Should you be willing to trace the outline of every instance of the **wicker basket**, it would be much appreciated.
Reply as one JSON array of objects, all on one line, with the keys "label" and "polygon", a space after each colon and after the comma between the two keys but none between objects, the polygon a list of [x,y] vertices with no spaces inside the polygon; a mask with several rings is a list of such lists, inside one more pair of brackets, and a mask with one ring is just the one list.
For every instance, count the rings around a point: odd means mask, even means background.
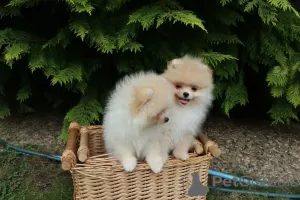
[{"label": "wicker basket", "polygon": [[157,174],[153,173],[146,163],[138,163],[134,171],[130,173],[125,173],[123,167],[105,152],[102,134],[103,127],[101,125],[91,126],[80,126],[75,120],[70,124],[69,131],[69,138],[64,152],[62,156],[62,169],[71,171],[74,187],[74,200],[95,200],[99,199],[104,200],[197,200],[206,200],[205,196],[190,197],[187,192],[191,186],[193,172],[199,172],[200,180],[203,185],[207,185],[208,179],[208,171],[213,157],[209,154],[199,156],[197,153],[190,153],[190,157],[187,161],[183,161],[170,157],[164,167],[162,172]]}]

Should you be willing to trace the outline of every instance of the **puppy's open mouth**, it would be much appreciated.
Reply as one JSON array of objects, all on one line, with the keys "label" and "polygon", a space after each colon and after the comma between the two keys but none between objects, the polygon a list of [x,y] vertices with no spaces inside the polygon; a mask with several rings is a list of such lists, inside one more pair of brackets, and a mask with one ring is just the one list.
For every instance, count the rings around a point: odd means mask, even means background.
[{"label": "puppy's open mouth", "polygon": [[191,101],[188,99],[186,99],[178,97],[179,100],[182,105],[186,105]]}]

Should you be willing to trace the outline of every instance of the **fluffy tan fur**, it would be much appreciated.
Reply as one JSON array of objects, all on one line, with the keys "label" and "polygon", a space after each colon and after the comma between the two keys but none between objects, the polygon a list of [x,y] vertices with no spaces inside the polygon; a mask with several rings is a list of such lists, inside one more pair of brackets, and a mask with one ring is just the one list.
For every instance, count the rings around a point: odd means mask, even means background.
[{"label": "fluffy tan fur", "polygon": [[146,160],[153,172],[157,173],[161,171],[168,157],[168,147],[169,142],[167,137],[164,133],[165,127],[169,122],[169,117],[168,108],[175,103],[173,102],[174,94],[174,86],[164,78],[153,72],[141,72],[126,76],[118,82],[115,89],[110,96],[105,110],[105,114],[103,119],[105,147],[108,153],[112,153],[120,162],[126,171],[133,171],[138,161]]},{"label": "fluffy tan fur", "polygon": [[[162,75],[170,82],[175,86],[175,95],[180,99],[184,98],[184,93],[187,92],[191,95],[187,99],[189,104],[196,103],[200,103],[195,101],[201,101],[201,98],[194,98],[200,96],[201,96],[202,91],[208,88],[213,87],[213,73],[212,69],[205,64],[203,62],[200,58],[197,58],[187,55],[181,58],[174,59],[168,62],[167,68]],[[176,101],[176,102],[180,104],[180,101]]]},{"label": "fluffy tan fur", "polygon": [[211,68],[204,64],[200,58],[196,58],[189,56],[184,56],[184,57],[172,60],[173,61],[168,62],[167,69],[163,75],[167,79],[174,84],[179,83],[187,83],[190,85],[196,86],[200,89],[206,87],[213,84],[212,72]]},{"label": "fluffy tan fur", "polygon": [[169,102],[169,98],[164,98],[167,92],[170,88],[164,79],[152,78],[154,79],[145,79],[140,81],[139,85],[135,87],[132,97],[131,112],[141,116],[147,116],[151,119],[150,123],[157,124],[162,124],[166,122],[165,110],[167,110]]},{"label": "fluffy tan fur", "polygon": [[172,120],[169,124],[171,131],[171,148],[175,157],[180,159],[185,160],[189,157],[188,152],[194,141],[197,134],[201,129],[202,124],[206,118],[207,113],[212,104],[213,98],[213,94],[212,94],[214,86],[213,79],[213,70],[205,64],[201,59],[187,55],[183,57],[171,60],[167,65],[167,68],[162,75],[170,82],[174,85],[175,92],[174,95],[174,99],[176,103],[171,112]]}]

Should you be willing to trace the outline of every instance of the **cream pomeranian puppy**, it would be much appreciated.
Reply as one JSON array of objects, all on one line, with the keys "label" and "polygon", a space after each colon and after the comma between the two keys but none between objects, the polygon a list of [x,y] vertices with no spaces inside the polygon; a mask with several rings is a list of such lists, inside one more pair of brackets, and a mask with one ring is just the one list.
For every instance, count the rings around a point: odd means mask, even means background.
[{"label": "cream pomeranian puppy", "polygon": [[163,129],[169,119],[167,112],[170,105],[174,104],[174,89],[171,83],[167,81],[164,77],[160,76],[153,72],[140,72],[127,76],[117,83],[115,90],[111,94],[105,109],[105,114],[103,119],[105,147],[108,153],[112,153],[120,162],[124,169],[128,172],[133,171],[138,161],[145,159],[152,171],[156,173],[160,172],[168,158],[168,148],[169,140]]},{"label": "cream pomeranian puppy", "polygon": [[175,93],[175,106],[171,111],[172,121],[168,123],[171,142],[170,147],[175,157],[182,160],[187,160],[189,156],[188,152],[201,128],[201,127],[205,120],[208,112],[212,105],[214,84],[213,83],[213,70],[203,63],[201,59],[187,55],[181,58],[174,59],[168,62],[167,68],[162,75],[171,83],[174,85]]}]

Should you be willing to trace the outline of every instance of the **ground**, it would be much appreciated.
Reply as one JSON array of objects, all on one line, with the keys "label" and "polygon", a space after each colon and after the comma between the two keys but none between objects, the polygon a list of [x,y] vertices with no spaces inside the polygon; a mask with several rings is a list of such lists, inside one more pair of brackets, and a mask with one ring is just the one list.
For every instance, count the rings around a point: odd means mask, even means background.
[{"label": "ground", "polygon": [[[269,122],[257,120],[234,119],[218,118],[212,118],[207,121],[204,128],[204,132],[210,138],[217,142],[222,150],[222,154],[219,159],[215,159],[212,166],[212,169],[253,179],[262,179],[265,181],[287,184],[292,182],[300,183],[300,154],[300,142],[299,125],[295,125],[288,127],[270,127]],[[61,200],[71,200],[73,189],[71,175],[67,172],[62,171],[59,162],[49,161],[42,158],[30,156],[21,156],[11,152],[0,154],[0,199],[9,200]],[[51,114],[38,114],[8,118],[0,121],[0,139],[23,148],[50,154],[61,154],[64,148],[64,144],[58,140],[62,125],[63,116],[56,114]],[[265,197],[217,192],[211,189],[208,195],[208,200],[218,200],[227,199],[238,200],[240,199],[251,200],[269,199]],[[285,187],[278,188],[272,192],[295,193],[300,194],[299,188],[298,191],[285,185]],[[258,188],[254,189],[259,191],[264,189]]]}]

